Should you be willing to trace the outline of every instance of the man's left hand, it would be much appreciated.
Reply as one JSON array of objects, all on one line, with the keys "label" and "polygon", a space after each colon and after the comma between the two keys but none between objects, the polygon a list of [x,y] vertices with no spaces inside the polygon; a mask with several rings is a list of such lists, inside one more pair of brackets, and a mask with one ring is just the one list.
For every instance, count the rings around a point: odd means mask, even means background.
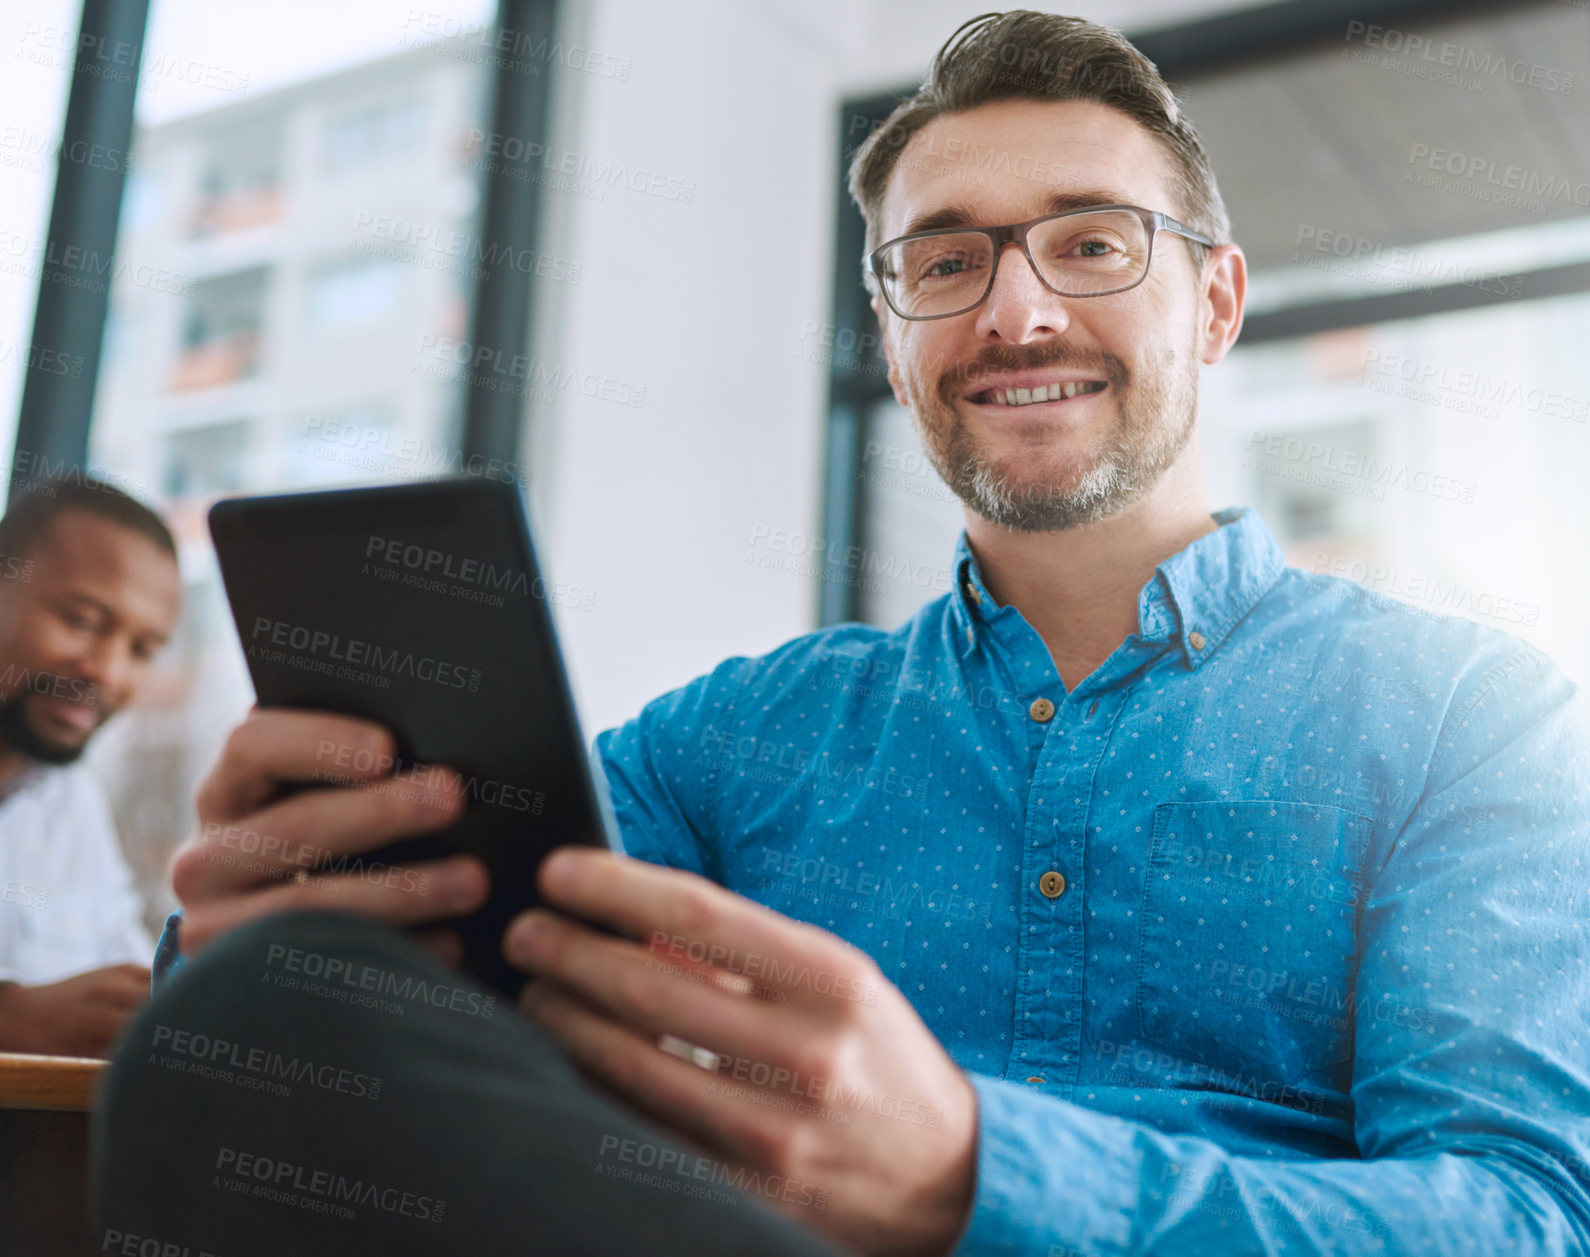
[{"label": "man's left hand", "polygon": [[[565,848],[544,861],[538,881],[545,908],[522,913],[504,935],[508,960],[540,979],[527,987],[520,1006],[563,1044],[580,1067],[646,1114],[746,1176],[759,1200],[862,1253],[941,1256],[950,1251],[968,1219],[975,1183],[977,1108],[975,1089],[871,957],[825,930],[794,921],[692,874],[592,850]],[[695,1046],[711,1070],[658,1047],[665,1035]],[[608,926],[626,937],[617,938],[585,928],[571,916]]]}]

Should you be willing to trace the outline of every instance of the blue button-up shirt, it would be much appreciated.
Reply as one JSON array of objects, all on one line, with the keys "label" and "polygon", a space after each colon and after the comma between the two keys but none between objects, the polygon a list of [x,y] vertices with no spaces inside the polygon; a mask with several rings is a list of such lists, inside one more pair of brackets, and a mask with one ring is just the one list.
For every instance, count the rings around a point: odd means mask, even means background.
[{"label": "blue button-up shirt", "polygon": [[[978,1180],[972,1218],[957,1252],[1066,1257],[1100,1254],[1590,1254],[1590,735],[1570,685],[1543,654],[1506,634],[1413,610],[1347,583],[1290,569],[1257,515],[1229,510],[1217,529],[1162,564],[1138,596],[1139,630],[1069,694],[1039,636],[1015,608],[996,605],[962,534],[952,590],[891,633],[854,623],[806,635],[759,659],[733,658],[595,739],[627,849],[638,857],[695,871],[869,951],[973,1081],[980,1101]],[[175,917],[156,963],[157,978],[176,962]]]},{"label": "blue button-up shirt", "polygon": [[1463,620],[1429,616],[1345,582],[1292,569],[1251,510],[1217,514],[1219,528],[1161,564],[1138,598],[1138,631],[1069,693],[1034,627],[988,593],[963,533],[950,590],[893,632],[851,623],[803,636],[760,658],[732,658],[595,739],[626,845],[634,856],[690,870],[848,940],[872,955],[974,1082],[981,1103],[977,1195],[959,1254],[1590,1253],[1590,736],[1569,682],[1532,646]]}]

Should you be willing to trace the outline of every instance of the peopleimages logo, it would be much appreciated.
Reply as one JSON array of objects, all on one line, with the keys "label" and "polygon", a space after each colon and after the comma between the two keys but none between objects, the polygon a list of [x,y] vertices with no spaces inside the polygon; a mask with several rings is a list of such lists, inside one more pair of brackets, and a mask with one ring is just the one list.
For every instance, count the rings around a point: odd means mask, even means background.
[{"label": "peopleimages logo", "polygon": [[454,341],[427,333],[419,340],[419,356],[431,361],[414,361],[410,370],[433,378],[458,379],[455,368],[464,368],[463,381],[470,386],[550,401],[554,390],[638,408],[644,404],[646,388],[614,377],[579,370],[566,364],[553,363],[524,354],[507,355],[500,349],[464,341]]},{"label": "peopleimages logo", "polygon": [[[1294,243],[1293,262],[1357,278],[1386,282],[1395,277],[1398,282],[1408,280],[1428,291],[1433,286],[1461,285],[1515,299],[1524,296],[1524,279],[1401,245],[1390,245],[1347,232],[1300,223]],[[1364,263],[1360,268],[1351,263]]]},{"label": "peopleimages logo", "polygon": [[360,1098],[379,1099],[382,1078],[326,1062],[291,1056],[266,1048],[242,1045],[233,1041],[160,1023],[153,1032],[151,1047],[170,1054],[167,1062],[183,1065],[189,1074],[229,1082],[243,1082],[255,1089],[281,1095],[290,1095],[289,1083],[304,1083],[317,1089]]},{"label": "peopleimages logo", "polygon": [[376,561],[377,567],[367,563],[361,574],[406,587],[446,595],[494,607],[506,606],[504,594],[530,597],[545,602],[588,611],[594,608],[594,590],[547,580],[539,575],[531,580],[525,572],[510,568],[501,569],[482,560],[458,557],[436,549],[403,540],[370,535],[365,557]]},{"label": "peopleimages logo", "polygon": [[15,359],[34,372],[52,375],[65,375],[75,379],[82,377],[85,360],[82,355],[67,355],[45,346],[29,345],[24,348],[19,342],[0,337],[0,365]]},{"label": "peopleimages logo", "polygon": [[[598,1156],[624,1163],[614,1168],[623,1172],[609,1176],[672,1189],[670,1180],[659,1178],[663,1171],[679,1179],[693,1179],[727,1186],[744,1195],[820,1209],[826,1206],[828,1192],[825,1188],[776,1174],[766,1174],[744,1167],[730,1167],[707,1156],[666,1147],[646,1141],[602,1135]],[[659,1176],[634,1175],[633,1167],[658,1170]],[[738,1199],[730,1194],[716,1203],[735,1204]]]},{"label": "peopleimages logo", "polygon": [[[1499,189],[1547,201],[1560,200],[1584,208],[1590,208],[1590,179],[1575,183],[1569,176],[1543,175],[1538,171],[1509,164],[1502,166],[1494,159],[1419,142],[1413,142],[1408,160],[1410,166],[1422,164],[1432,171],[1479,182],[1493,190]],[[1409,171],[1404,180],[1409,182],[1414,172]]]},{"label": "peopleimages logo", "polygon": [[1575,84],[1574,72],[1508,57],[1502,53],[1445,41],[1439,43],[1428,37],[1353,19],[1348,22],[1346,42],[1362,39],[1366,47],[1379,49],[1389,54],[1413,58],[1484,79],[1499,79],[1545,91],[1571,95]]},{"label": "peopleimages logo", "polygon": [[[371,771],[381,778],[400,767],[398,756],[321,739],[316,755],[317,764],[329,759],[338,769],[353,769],[352,773],[337,772],[327,768],[317,768],[313,778],[341,785],[356,785],[367,779]],[[462,779],[462,790],[468,800],[536,815],[543,814],[546,792],[470,774]],[[440,769],[432,764],[408,769],[407,781],[418,790],[428,789],[439,779]],[[245,835],[254,831],[244,830]]]},{"label": "peopleimages logo", "polygon": [[[445,1201],[424,1195],[289,1162],[221,1146],[217,1152],[214,1170],[257,1185],[254,1195],[311,1208],[322,1202],[340,1216],[351,1219],[353,1204],[425,1221],[441,1222],[445,1212]],[[308,1205],[292,1198],[292,1193],[306,1193],[318,1200]]]},{"label": "peopleimages logo", "polygon": [[35,886],[29,883],[8,878],[0,882],[0,902],[41,911],[46,909],[49,897],[47,888]]},{"label": "peopleimages logo", "polygon": [[372,535],[368,538],[365,558],[377,557],[387,563],[417,571],[429,576],[484,586],[493,590],[525,594],[529,593],[529,581],[525,572],[514,569],[500,569],[489,563],[473,558],[459,558],[446,552],[397,539]]},{"label": "peopleimages logo", "polygon": [[[277,976],[319,983],[331,990],[345,992],[365,992],[409,1003],[424,1003],[440,1010],[463,1013],[489,1020],[495,1012],[496,997],[468,987],[435,983],[416,973],[401,973],[331,955],[273,943],[267,945],[266,970],[282,970]],[[296,989],[291,982],[280,982],[283,989]]]},{"label": "peopleimages logo", "polygon": [[[466,20],[445,12],[411,7],[402,24],[414,33],[405,33],[404,43],[415,47],[422,36],[438,41],[426,45],[430,51],[459,60],[490,60],[507,71],[540,75],[540,62],[601,77],[628,81],[634,64],[631,59],[588,49],[578,44],[566,44],[548,35],[516,30],[492,20]],[[492,56],[483,59],[467,47],[451,47],[452,42],[475,45]]]},{"label": "peopleimages logo", "polygon": [[119,1257],[218,1257],[206,1249],[201,1249],[195,1252],[190,1246],[111,1228],[106,1230],[100,1251],[115,1254]]},{"label": "peopleimages logo", "polygon": [[134,265],[126,259],[74,244],[63,244],[53,239],[28,237],[18,232],[0,230],[0,263],[13,273],[30,277],[36,274],[44,281],[101,294],[109,292],[112,282],[123,287],[128,285],[168,294],[191,297],[196,290],[194,279],[186,275],[143,264]]},{"label": "peopleimages logo", "polygon": [[[0,671],[0,694],[8,699],[14,697],[19,687],[34,693],[86,704],[98,704],[100,693],[96,684],[76,678],[63,677],[57,674],[33,670],[13,664]],[[31,579],[31,569],[22,579]]]},{"label": "peopleimages logo", "polygon": [[[360,210],[355,216],[353,232],[356,237],[367,230],[370,240],[420,250],[469,265],[471,274],[477,279],[489,269],[505,267],[524,274],[575,284],[580,280],[581,263],[535,251],[487,241],[473,234]],[[386,255],[402,260],[410,260],[400,249]]]},{"label": "peopleimages logo", "polygon": [[632,168],[623,162],[595,158],[577,151],[549,148],[536,140],[474,128],[468,133],[470,150],[484,152],[483,163],[491,170],[511,174],[516,171],[538,166],[543,174],[566,176],[597,188],[623,187],[632,191],[684,204],[692,204],[697,182],[642,167]]},{"label": "peopleimages logo", "polygon": [[[323,656],[325,666],[308,669],[358,678],[384,680],[389,687],[391,676],[403,676],[478,693],[482,671],[437,658],[357,639],[351,639],[264,616],[256,617],[251,633],[250,656],[302,667],[315,661],[289,657],[281,650],[270,647],[283,647],[312,656]],[[372,672],[359,674],[350,670],[368,667]]]},{"label": "peopleimages logo", "polygon": [[1523,409],[1530,412],[1582,423],[1590,419],[1590,401],[1524,384],[1515,379],[1485,375],[1470,368],[1456,369],[1446,364],[1372,348],[1364,350],[1360,366],[1364,375],[1374,373],[1387,379],[1447,392],[1481,403],[1491,403]]}]

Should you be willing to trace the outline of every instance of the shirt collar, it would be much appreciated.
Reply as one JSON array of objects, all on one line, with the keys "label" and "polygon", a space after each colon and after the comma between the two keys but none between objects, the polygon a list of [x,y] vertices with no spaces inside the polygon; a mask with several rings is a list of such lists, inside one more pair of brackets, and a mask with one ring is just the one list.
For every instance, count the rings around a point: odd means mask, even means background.
[{"label": "shirt collar", "polygon": [[[1285,566],[1284,553],[1260,517],[1249,507],[1235,507],[1213,514],[1217,528],[1161,563],[1138,597],[1141,636],[1147,640],[1178,640],[1192,669],[1201,665],[1276,582]],[[955,574],[952,607],[963,655],[975,649],[978,627],[1002,610],[986,588],[964,527],[959,534],[951,569]]]}]

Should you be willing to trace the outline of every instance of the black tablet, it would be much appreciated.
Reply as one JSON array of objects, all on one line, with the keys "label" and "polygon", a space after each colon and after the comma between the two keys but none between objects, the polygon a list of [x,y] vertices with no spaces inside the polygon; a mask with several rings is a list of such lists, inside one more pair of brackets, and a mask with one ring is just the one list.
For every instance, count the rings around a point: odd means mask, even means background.
[{"label": "black tablet", "polygon": [[[475,478],[454,478],[387,486],[228,499],[213,505],[208,519],[228,599],[260,706],[332,711],[377,721],[393,731],[400,749],[397,771],[414,763],[447,764],[462,774],[468,806],[460,820],[445,830],[319,867],[390,878],[394,866],[460,852],[478,855],[490,869],[492,890],[482,910],[449,924],[464,938],[466,971],[511,996],[527,979],[501,958],[501,935],[514,914],[535,902],[534,872],[550,848],[571,843],[616,847],[616,831],[600,777],[592,772],[565,673],[520,491],[516,485]],[[358,752],[326,742],[316,749],[316,779],[324,785],[347,784]]]}]

